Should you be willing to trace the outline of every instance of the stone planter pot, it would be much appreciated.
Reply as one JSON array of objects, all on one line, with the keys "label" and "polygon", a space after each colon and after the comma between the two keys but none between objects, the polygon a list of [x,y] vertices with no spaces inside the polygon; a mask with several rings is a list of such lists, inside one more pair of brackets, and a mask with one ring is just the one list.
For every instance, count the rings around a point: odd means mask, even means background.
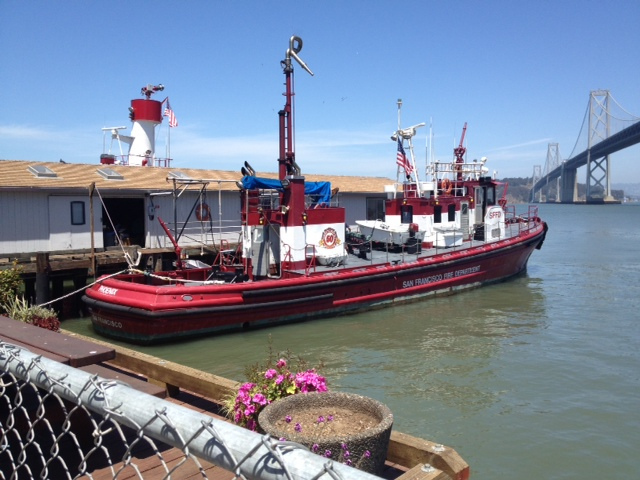
[{"label": "stone planter pot", "polygon": [[335,392],[298,394],[280,399],[265,407],[259,415],[258,422],[262,430],[275,438],[300,443],[319,455],[325,456],[337,462],[344,463],[373,474],[380,474],[384,467],[394,417],[387,406],[373,399],[355,394]]}]

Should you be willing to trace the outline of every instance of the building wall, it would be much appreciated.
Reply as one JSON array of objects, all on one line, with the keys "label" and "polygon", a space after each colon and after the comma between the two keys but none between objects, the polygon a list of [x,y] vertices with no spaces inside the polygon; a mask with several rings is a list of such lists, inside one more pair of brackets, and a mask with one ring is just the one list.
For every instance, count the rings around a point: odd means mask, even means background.
[{"label": "building wall", "polygon": [[49,232],[48,197],[45,193],[32,192],[28,193],[15,191],[1,191],[0,196],[0,253],[14,253],[43,251],[48,249]]},{"label": "building wall", "polygon": [[[58,251],[84,249],[90,249],[92,244],[90,200],[88,196],[49,195],[48,200],[49,222],[49,239],[47,251]],[[93,198],[93,215],[94,231],[101,232],[101,215],[100,202],[98,198]],[[94,248],[103,248],[102,235],[94,235]],[[74,209],[72,214],[72,203]]]},{"label": "building wall", "polygon": [[[0,196],[0,254],[15,254],[39,252],[87,249],[91,247],[89,196],[72,196],[52,195],[44,191],[1,191]],[[80,225],[71,225],[71,201],[84,203],[84,223]],[[100,207],[98,199],[94,199],[94,212],[98,212],[95,219],[96,225],[100,225]],[[102,248],[102,235],[97,235],[94,240],[96,248]]]},{"label": "building wall", "polygon": [[[78,250],[91,248],[90,212],[88,195],[55,194],[41,190],[4,191],[0,191],[0,254],[29,253],[44,251]],[[211,222],[199,222],[193,213],[180,238],[180,245],[185,246],[220,244],[221,238],[234,243],[239,240],[241,208],[240,193],[236,191],[218,191],[212,188],[206,193],[206,202],[211,213]],[[145,248],[171,248],[172,244],[158,221],[158,217],[162,218],[172,232],[175,230],[174,219],[174,195],[150,195],[142,192],[127,194],[132,198],[144,198],[144,212]],[[355,225],[355,220],[366,219],[366,198],[372,197],[385,198],[384,193],[368,194],[340,193],[340,205],[346,208],[346,225]],[[198,191],[185,191],[175,203],[179,231],[198,198]],[[102,204],[99,197],[94,196],[94,248],[103,248],[102,224],[108,225],[109,218],[102,218]],[[71,225],[71,201],[80,201],[84,202],[85,223],[81,225]]]},{"label": "building wall", "polygon": [[349,226],[355,226],[356,220],[365,220],[367,216],[366,199],[369,198],[386,198],[386,194],[382,193],[357,194],[353,193],[340,193],[340,206],[345,207],[346,211],[346,224]]}]

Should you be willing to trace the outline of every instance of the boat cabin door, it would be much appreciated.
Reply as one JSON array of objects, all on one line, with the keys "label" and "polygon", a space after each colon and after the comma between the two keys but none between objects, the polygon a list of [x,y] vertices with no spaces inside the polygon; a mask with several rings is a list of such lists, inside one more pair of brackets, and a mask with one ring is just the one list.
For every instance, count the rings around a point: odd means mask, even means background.
[{"label": "boat cabin door", "polygon": [[478,225],[484,223],[485,207],[484,200],[485,196],[484,187],[475,187],[474,197],[475,197],[474,204],[475,202],[475,213],[474,224]]},{"label": "boat cabin door", "polygon": [[404,224],[409,224],[413,223],[413,206],[411,205],[405,205],[401,206],[401,223]]},{"label": "boat cabin door", "polygon": [[470,232],[469,225],[469,204],[466,202],[461,202],[460,207],[460,228],[464,233],[465,239],[468,235],[469,230]]},{"label": "boat cabin door", "polygon": [[252,268],[254,277],[279,276],[280,272],[280,245],[279,226],[275,225],[268,225],[264,226],[257,226],[253,227],[251,239],[251,248]]}]

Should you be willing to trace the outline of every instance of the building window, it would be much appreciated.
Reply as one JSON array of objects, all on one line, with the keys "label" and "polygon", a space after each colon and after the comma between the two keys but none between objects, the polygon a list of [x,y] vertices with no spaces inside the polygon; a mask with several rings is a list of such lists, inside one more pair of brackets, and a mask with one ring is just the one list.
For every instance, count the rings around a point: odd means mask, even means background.
[{"label": "building window", "polygon": [[385,198],[373,198],[366,198],[366,220],[385,220]]},{"label": "building window", "polygon": [[85,203],[81,201],[72,201],[70,205],[71,205],[71,225],[83,225],[86,223],[85,216]]}]

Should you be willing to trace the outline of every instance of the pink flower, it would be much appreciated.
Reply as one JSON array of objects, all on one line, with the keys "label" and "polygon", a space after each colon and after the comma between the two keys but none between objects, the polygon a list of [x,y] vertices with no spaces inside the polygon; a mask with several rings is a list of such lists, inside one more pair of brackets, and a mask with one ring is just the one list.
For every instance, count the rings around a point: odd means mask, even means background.
[{"label": "pink flower", "polygon": [[283,368],[286,367],[287,363],[285,359],[279,359],[279,360],[276,365],[278,369],[279,368]]},{"label": "pink flower", "polygon": [[260,405],[265,405],[267,404],[267,400],[265,396],[263,394],[259,393],[258,393],[253,396],[253,402],[254,402]]},{"label": "pink flower", "polygon": [[275,375],[276,377],[277,372],[275,369],[269,369],[265,372],[264,377],[267,379],[272,379]]},{"label": "pink flower", "polygon": [[300,372],[296,375],[295,380],[296,384],[300,389],[304,393],[316,391],[320,392],[327,391],[326,383],[326,379],[318,374],[312,369],[305,372]]}]

